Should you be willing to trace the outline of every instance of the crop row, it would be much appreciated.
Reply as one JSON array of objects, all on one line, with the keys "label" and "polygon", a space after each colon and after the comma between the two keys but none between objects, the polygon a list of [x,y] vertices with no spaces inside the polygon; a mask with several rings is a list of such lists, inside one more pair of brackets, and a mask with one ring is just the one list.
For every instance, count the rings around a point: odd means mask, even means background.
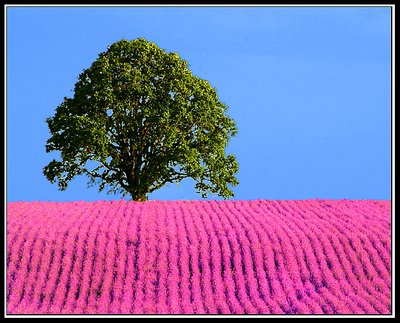
[{"label": "crop row", "polygon": [[391,214],[390,201],[366,200],[315,200],[193,201],[169,201],[127,202],[123,200],[107,202],[15,202],[7,204],[7,228],[6,287],[7,313],[13,314],[288,314],[391,314]]}]

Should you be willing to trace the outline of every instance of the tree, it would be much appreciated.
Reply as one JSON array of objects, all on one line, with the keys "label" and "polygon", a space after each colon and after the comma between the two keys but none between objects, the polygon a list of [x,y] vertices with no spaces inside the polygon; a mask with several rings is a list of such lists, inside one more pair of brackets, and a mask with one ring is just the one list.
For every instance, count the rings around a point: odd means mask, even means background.
[{"label": "tree", "polygon": [[188,67],[188,63],[176,53],[169,53],[143,38],[130,41],[121,40],[108,47],[107,51],[101,53],[91,66],[80,74],[72,98],[65,98],[57,108],[54,116],[46,119],[51,135],[46,144],[46,152],[60,151],[62,161],[52,160],[42,171],[51,183],[58,181],[59,190],[65,190],[70,180],[77,175],[87,175],[90,180],[88,186],[99,185],[99,192],[108,187],[108,193],[130,194],[133,200],[140,201],[147,200],[147,195],[168,183],[177,183],[188,177],[195,179],[195,188],[204,198],[209,193],[215,193],[225,198],[235,196],[230,187],[238,184],[235,174],[239,169],[234,155],[225,155],[225,149],[231,136],[237,133],[236,123],[225,114],[228,107],[218,99],[216,90],[208,82],[192,74]]}]

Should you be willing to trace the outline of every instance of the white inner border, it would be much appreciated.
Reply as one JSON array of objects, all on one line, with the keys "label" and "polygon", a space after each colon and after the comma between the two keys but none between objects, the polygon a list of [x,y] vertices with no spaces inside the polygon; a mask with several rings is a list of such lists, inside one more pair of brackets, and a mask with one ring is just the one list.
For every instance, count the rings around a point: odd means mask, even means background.
[{"label": "white inner border", "polygon": [[316,317],[327,318],[331,317],[344,318],[360,317],[369,318],[375,317],[384,318],[395,318],[395,263],[394,259],[395,251],[395,201],[393,197],[395,196],[395,171],[394,167],[395,163],[395,94],[395,25],[395,5],[314,5],[241,5],[201,5],[197,4],[193,5],[174,5],[170,4],[162,5],[100,5],[81,5],[4,5],[4,73],[4,121],[5,125],[4,130],[4,145],[5,149],[4,166],[5,179],[4,184],[5,201],[4,206],[4,264],[6,267],[6,222],[7,188],[7,89],[7,8],[18,7],[391,7],[391,31],[392,35],[391,42],[391,71],[392,75],[391,84],[391,124],[392,128],[391,137],[392,144],[391,169],[391,175],[392,185],[391,189],[392,235],[391,246],[392,254],[392,315],[291,315],[194,315],[97,315],[16,315],[7,315],[6,310],[6,268],[4,268],[4,318],[11,318],[92,318],[96,317],[100,318],[104,317],[125,318],[135,317],[154,318],[181,317],[196,318],[251,318],[311,318]]}]

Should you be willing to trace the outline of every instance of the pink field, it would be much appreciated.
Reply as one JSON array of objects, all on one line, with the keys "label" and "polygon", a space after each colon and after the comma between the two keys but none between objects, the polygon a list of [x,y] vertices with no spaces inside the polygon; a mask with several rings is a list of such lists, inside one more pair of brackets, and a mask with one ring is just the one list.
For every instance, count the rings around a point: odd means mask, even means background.
[{"label": "pink field", "polygon": [[6,288],[7,314],[281,314],[391,314],[391,201],[318,200],[292,201],[257,200],[253,201],[167,201],[129,202],[123,200],[110,202],[14,202],[7,205],[7,283]]}]

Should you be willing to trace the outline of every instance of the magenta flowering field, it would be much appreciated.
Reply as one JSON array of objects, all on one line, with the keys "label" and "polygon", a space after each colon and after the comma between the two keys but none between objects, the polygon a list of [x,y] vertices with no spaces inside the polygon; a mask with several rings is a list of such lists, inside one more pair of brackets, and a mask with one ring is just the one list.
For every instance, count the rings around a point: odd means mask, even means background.
[{"label": "magenta flowering field", "polygon": [[9,314],[391,314],[391,201],[365,200],[325,200],[281,201],[265,200],[243,201],[167,201],[129,202],[123,200],[108,202],[14,202],[7,205],[6,303]]}]

